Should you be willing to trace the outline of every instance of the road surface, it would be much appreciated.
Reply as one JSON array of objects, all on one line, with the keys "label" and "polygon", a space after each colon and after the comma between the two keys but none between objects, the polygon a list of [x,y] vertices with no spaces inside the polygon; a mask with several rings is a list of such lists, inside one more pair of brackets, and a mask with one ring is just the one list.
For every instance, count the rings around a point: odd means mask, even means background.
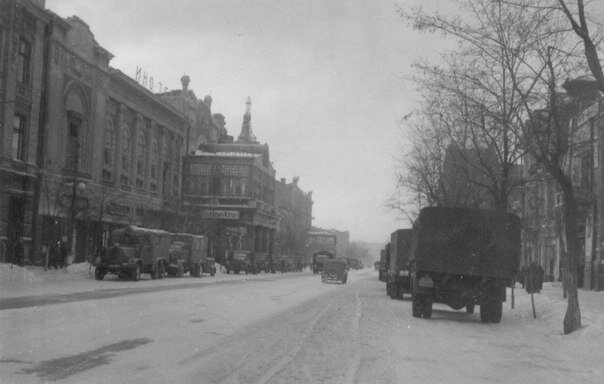
[{"label": "road surface", "polygon": [[411,301],[393,301],[385,295],[385,287],[372,270],[352,271],[347,284],[321,284],[320,277],[309,272],[250,276],[224,276],[213,284],[189,282],[178,287],[149,281],[133,284],[131,292],[123,287],[109,295],[105,292],[77,294],[63,301],[26,302],[0,311],[0,383],[7,383],[257,383],[468,383],[521,383],[530,381],[556,383],[600,383],[603,371],[581,356],[568,353],[562,336],[552,335],[510,310],[507,303],[501,324],[481,324],[478,313],[472,315],[435,305],[432,320],[411,317]]}]

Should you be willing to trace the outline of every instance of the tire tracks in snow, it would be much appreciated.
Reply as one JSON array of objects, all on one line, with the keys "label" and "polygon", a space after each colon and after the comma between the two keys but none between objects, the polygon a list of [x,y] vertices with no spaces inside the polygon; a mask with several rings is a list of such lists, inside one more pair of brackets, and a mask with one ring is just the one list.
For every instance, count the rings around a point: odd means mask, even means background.
[{"label": "tire tracks in snow", "polygon": [[[303,306],[308,309],[305,316],[293,318],[291,313],[271,318],[267,321],[261,321],[237,333],[227,337],[217,344],[195,354],[180,362],[181,366],[195,365],[194,369],[175,381],[186,383],[203,376],[204,383],[222,383],[227,384],[254,383],[263,384],[268,382],[284,368],[293,361],[302,349],[303,344],[319,322],[332,308],[333,303],[329,302],[325,305],[317,307],[312,301]],[[288,328],[283,328],[283,324],[289,324]]]},{"label": "tire tracks in snow", "polygon": [[346,376],[341,384],[354,384],[359,369],[360,369],[362,362],[362,346],[360,338],[360,322],[362,315],[363,303],[359,296],[358,289],[355,293],[355,307],[354,316],[351,323],[352,329],[352,336],[354,340],[354,354],[347,364]]},{"label": "tire tracks in snow", "polygon": [[304,341],[311,333],[320,319],[328,312],[332,305],[330,304],[317,313],[311,320],[308,327],[304,331],[298,341],[290,350],[285,352],[285,355],[274,364],[259,380],[255,381],[255,384],[265,384],[274,376],[287,365],[294,360],[294,359],[302,349],[302,345]]}]

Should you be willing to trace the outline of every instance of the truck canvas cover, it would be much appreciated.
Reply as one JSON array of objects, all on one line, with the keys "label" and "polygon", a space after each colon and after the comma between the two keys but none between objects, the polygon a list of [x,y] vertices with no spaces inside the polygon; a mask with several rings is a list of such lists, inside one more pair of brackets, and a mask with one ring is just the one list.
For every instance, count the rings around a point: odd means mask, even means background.
[{"label": "truck canvas cover", "polygon": [[408,265],[412,240],[412,229],[399,229],[391,234],[391,242],[390,253],[391,253],[389,269],[392,271],[397,272],[402,269],[408,269]]},{"label": "truck canvas cover", "polygon": [[418,270],[426,270],[451,273],[506,278],[513,278],[518,268],[520,244],[520,220],[516,215],[506,212],[461,208],[437,207],[428,207],[422,209],[413,229],[413,237],[414,241],[411,258]]}]

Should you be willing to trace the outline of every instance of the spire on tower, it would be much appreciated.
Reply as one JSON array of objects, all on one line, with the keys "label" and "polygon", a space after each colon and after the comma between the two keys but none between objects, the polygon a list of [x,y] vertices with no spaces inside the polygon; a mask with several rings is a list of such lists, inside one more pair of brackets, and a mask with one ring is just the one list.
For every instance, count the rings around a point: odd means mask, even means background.
[{"label": "spire on tower", "polygon": [[258,144],[255,136],[252,130],[251,123],[251,105],[252,105],[250,96],[246,101],[246,110],[243,119],[242,127],[241,132],[238,138],[237,142],[251,144]]}]

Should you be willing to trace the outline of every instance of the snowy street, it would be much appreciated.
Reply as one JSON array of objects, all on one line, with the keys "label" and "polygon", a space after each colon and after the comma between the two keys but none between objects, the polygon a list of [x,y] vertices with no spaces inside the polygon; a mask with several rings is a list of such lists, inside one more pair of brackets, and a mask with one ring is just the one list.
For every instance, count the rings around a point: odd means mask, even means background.
[{"label": "snowy street", "polygon": [[481,324],[478,311],[471,315],[435,304],[432,320],[412,318],[410,300],[397,301],[386,297],[384,283],[378,281],[377,271],[350,271],[348,284],[321,284],[320,277],[309,272],[247,276],[218,274],[214,277],[152,280],[137,283],[107,279],[100,282],[73,277],[74,281],[43,283],[51,294],[25,299],[8,289],[0,301],[0,382],[5,383],[173,383],[521,383],[530,382],[567,383],[601,383],[604,373],[601,358],[604,354],[604,292],[579,291],[584,328],[570,335],[563,335],[561,325],[565,307],[559,286],[548,282],[541,294],[535,295],[537,319],[533,319],[529,295],[519,288],[515,290],[515,309],[511,309],[510,291],[501,324]]}]

